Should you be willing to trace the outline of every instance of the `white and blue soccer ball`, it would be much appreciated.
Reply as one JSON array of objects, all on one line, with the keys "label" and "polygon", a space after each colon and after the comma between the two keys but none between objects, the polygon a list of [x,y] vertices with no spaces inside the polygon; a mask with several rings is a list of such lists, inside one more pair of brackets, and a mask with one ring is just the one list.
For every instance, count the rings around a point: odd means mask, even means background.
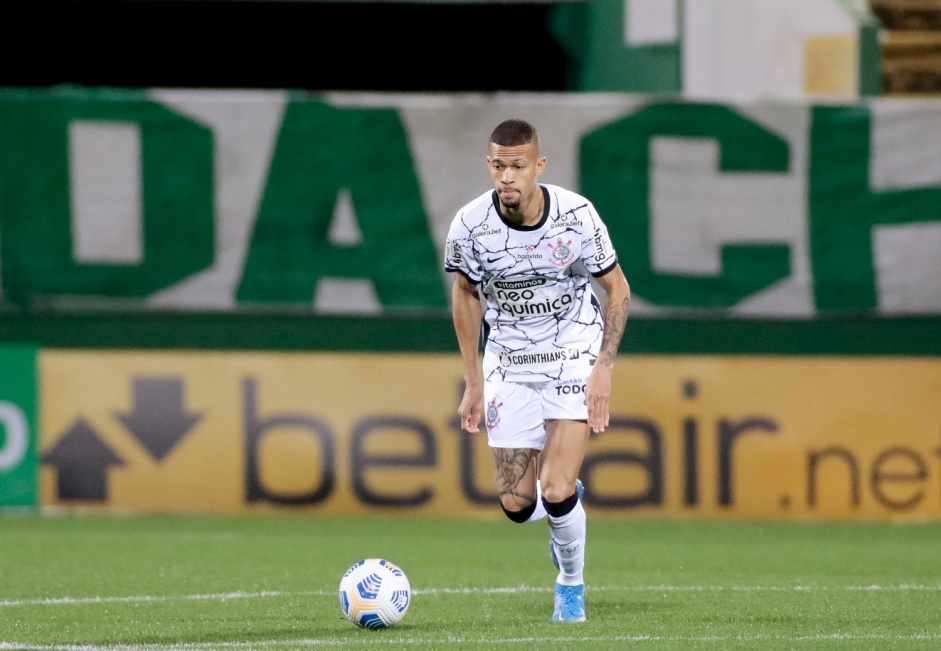
[{"label": "white and blue soccer ball", "polygon": [[377,558],[367,558],[359,561],[351,566],[342,577],[339,588],[339,601],[343,614],[353,623],[362,628],[381,629],[390,627],[401,621],[407,612],[411,601],[411,590],[410,583],[405,573],[396,565],[388,560]]}]

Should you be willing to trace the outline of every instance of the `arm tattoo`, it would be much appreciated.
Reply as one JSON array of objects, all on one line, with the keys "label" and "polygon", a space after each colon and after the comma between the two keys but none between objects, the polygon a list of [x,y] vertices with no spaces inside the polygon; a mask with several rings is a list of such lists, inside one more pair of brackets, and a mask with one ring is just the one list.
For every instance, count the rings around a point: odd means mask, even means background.
[{"label": "arm tattoo", "polygon": [[535,472],[535,456],[538,451],[531,449],[524,449],[492,448],[492,453],[497,487],[500,495],[511,495],[532,502],[536,499],[535,493],[523,493],[519,485],[525,475],[529,472]]},{"label": "arm tattoo", "polygon": [[629,299],[625,298],[620,304],[608,304],[604,317],[604,329],[600,352],[597,361],[606,366],[613,365],[617,354],[620,341],[624,332],[628,313]]}]

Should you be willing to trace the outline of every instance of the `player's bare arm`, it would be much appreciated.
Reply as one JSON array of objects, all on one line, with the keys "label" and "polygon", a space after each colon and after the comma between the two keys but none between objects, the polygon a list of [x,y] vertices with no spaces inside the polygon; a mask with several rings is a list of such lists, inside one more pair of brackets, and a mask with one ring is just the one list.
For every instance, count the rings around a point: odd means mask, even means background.
[{"label": "player's bare arm", "polygon": [[483,383],[478,362],[478,351],[482,313],[482,306],[479,298],[477,286],[461,273],[456,273],[452,291],[452,316],[464,366],[465,389],[458,411],[461,421],[461,429],[471,433],[477,433],[483,412]]},{"label": "player's bare arm", "polygon": [[600,351],[588,380],[586,391],[586,404],[588,408],[589,425],[594,431],[603,432],[609,423],[609,403],[611,391],[611,376],[617,355],[619,345],[625,329],[630,303],[630,288],[620,266],[616,265],[613,269],[603,276],[597,278],[598,283],[605,291],[607,295],[604,312],[604,330]]}]

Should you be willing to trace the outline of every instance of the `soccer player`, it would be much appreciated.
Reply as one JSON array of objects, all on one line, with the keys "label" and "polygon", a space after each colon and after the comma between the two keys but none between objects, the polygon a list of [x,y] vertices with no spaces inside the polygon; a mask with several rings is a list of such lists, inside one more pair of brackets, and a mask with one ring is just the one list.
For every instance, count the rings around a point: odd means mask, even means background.
[{"label": "soccer player", "polygon": [[[608,424],[612,373],[628,314],[630,290],[603,222],[589,199],[561,187],[537,182],[547,164],[536,129],[527,121],[512,119],[500,123],[491,134],[486,160],[494,187],[459,209],[449,227],[444,262],[446,271],[456,272],[452,289],[452,317],[464,367],[465,389],[458,411],[462,429],[475,434],[484,417],[501,506],[509,519],[520,524],[548,517],[550,555],[558,568],[552,621],[572,622],[585,621],[584,578],[586,515],[580,500],[582,486],[578,478],[591,430],[602,432]],[[606,294],[604,309],[591,286],[593,276]],[[482,364],[477,360],[481,334],[485,340]]]}]

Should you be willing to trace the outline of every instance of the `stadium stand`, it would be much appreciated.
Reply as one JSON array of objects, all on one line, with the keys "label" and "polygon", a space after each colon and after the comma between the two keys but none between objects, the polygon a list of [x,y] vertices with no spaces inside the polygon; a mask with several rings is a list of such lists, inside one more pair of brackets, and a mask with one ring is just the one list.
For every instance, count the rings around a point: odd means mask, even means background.
[{"label": "stadium stand", "polygon": [[882,24],[880,39],[882,55],[882,78],[883,96],[941,96],[941,0],[870,0],[872,9]]}]

